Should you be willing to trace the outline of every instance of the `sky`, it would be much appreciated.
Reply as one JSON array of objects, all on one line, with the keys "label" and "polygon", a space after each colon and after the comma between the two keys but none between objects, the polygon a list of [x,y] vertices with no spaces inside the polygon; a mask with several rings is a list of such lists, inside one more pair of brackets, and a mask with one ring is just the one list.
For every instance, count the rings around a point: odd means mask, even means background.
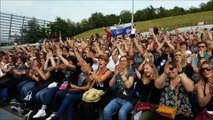
[{"label": "sky", "polygon": [[[79,22],[84,19],[88,19],[91,15],[92,13],[99,12],[103,13],[105,15],[114,14],[119,15],[122,10],[127,10],[132,11],[132,0],[0,0],[0,11],[6,13],[12,14],[29,17],[34,17],[38,19],[41,19],[50,21],[54,21],[56,17],[62,17],[60,18],[65,19],[69,18],[71,21],[78,22]],[[134,12],[140,9],[141,10],[150,6],[151,4],[154,8],[158,8],[161,6],[167,9],[171,9],[175,6],[182,7],[185,9],[187,9],[191,7],[195,7],[198,8],[201,3],[206,3],[210,0],[179,0],[181,1],[175,0],[135,0],[134,3]]]}]

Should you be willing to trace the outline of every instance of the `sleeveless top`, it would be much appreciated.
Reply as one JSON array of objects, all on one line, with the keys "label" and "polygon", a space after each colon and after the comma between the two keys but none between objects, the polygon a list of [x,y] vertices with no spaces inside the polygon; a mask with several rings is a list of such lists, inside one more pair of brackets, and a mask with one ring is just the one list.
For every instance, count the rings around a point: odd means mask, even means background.
[{"label": "sleeveless top", "polygon": [[[189,97],[184,88],[181,82],[173,89],[171,88],[170,83],[170,79],[168,78],[166,78],[165,85],[162,91],[160,101],[160,105],[166,106],[174,108],[178,109],[177,110],[176,115],[184,115],[186,117],[193,117],[192,106],[189,100]],[[177,96],[176,94],[177,92]]]},{"label": "sleeveless top", "polygon": [[[203,108],[207,108],[208,111],[213,111],[213,98],[212,96],[210,102]],[[205,94],[206,90],[205,92],[206,82],[204,85],[204,89],[203,93],[204,91],[204,96],[206,96],[206,92]]]},{"label": "sleeveless top", "polygon": [[[108,87],[109,89],[109,82],[111,79],[111,77],[110,77],[107,79],[102,83],[98,83],[96,80],[93,86],[93,88],[94,88],[105,91],[107,90]],[[104,74],[109,70],[107,67],[107,70],[102,74]]]}]

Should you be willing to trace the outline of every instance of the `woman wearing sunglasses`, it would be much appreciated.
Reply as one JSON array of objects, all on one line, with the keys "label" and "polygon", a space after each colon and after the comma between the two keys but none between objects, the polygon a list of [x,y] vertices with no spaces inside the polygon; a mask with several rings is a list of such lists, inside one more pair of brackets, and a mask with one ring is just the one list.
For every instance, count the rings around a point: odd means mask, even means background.
[{"label": "woman wearing sunglasses", "polygon": [[213,119],[213,66],[209,63],[205,61],[200,65],[200,69],[199,72],[200,76],[199,81],[197,85],[197,97],[199,106],[204,110],[200,113],[198,115],[196,119],[197,120],[201,120],[201,117],[206,114],[210,117],[205,119]]},{"label": "woman wearing sunglasses", "polygon": [[[189,92],[193,92],[194,88],[194,84],[192,80],[188,79],[186,74],[181,71],[179,71],[175,62],[176,61],[167,61],[167,62],[164,68],[164,71],[160,76],[155,82],[155,87],[162,90],[160,101],[159,105],[165,106],[167,107],[174,108],[177,110],[175,114],[175,120],[191,120],[193,119],[193,115],[191,103],[190,103],[188,94]],[[169,118],[165,117],[162,116],[155,112],[152,118],[150,119],[155,120],[156,120],[156,117],[159,120],[170,120]]]}]

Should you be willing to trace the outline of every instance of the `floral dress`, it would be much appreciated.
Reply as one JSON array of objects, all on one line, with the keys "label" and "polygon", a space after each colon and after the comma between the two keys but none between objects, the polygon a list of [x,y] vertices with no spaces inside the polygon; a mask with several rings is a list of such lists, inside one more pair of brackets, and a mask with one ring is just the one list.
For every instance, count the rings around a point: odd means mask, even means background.
[{"label": "floral dress", "polygon": [[162,92],[160,101],[160,105],[166,106],[174,108],[178,109],[177,110],[176,115],[184,115],[186,117],[193,117],[192,107],[190,102],[189,99],[188,95],[183,86],[181,82],[174,88],[172,89],[170,85],[170,80],[168,77],[166,80],[165,86]]}]

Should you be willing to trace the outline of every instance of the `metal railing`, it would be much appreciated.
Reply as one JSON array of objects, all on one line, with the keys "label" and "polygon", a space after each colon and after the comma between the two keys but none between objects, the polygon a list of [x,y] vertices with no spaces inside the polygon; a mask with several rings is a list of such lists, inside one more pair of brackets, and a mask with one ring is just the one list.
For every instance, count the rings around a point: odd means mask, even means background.
[{"label": "metal railing", "polygon": [[[28,21],[32,20],[33,19],[29,17],[16,15],[12,14],[4,13],[0,12],[0,42],[12,42],[17,39],[25,40],[30,39],[25,37],[24,37],[22,32],[21,34],[21,29],[26,28],[27,28],[26,26],[28,25]],[[36,19],[37,23],[41,26],[39,27],[47,28],[47,24],[51,23],[50,22],[50,21],[40,19]]]}]

